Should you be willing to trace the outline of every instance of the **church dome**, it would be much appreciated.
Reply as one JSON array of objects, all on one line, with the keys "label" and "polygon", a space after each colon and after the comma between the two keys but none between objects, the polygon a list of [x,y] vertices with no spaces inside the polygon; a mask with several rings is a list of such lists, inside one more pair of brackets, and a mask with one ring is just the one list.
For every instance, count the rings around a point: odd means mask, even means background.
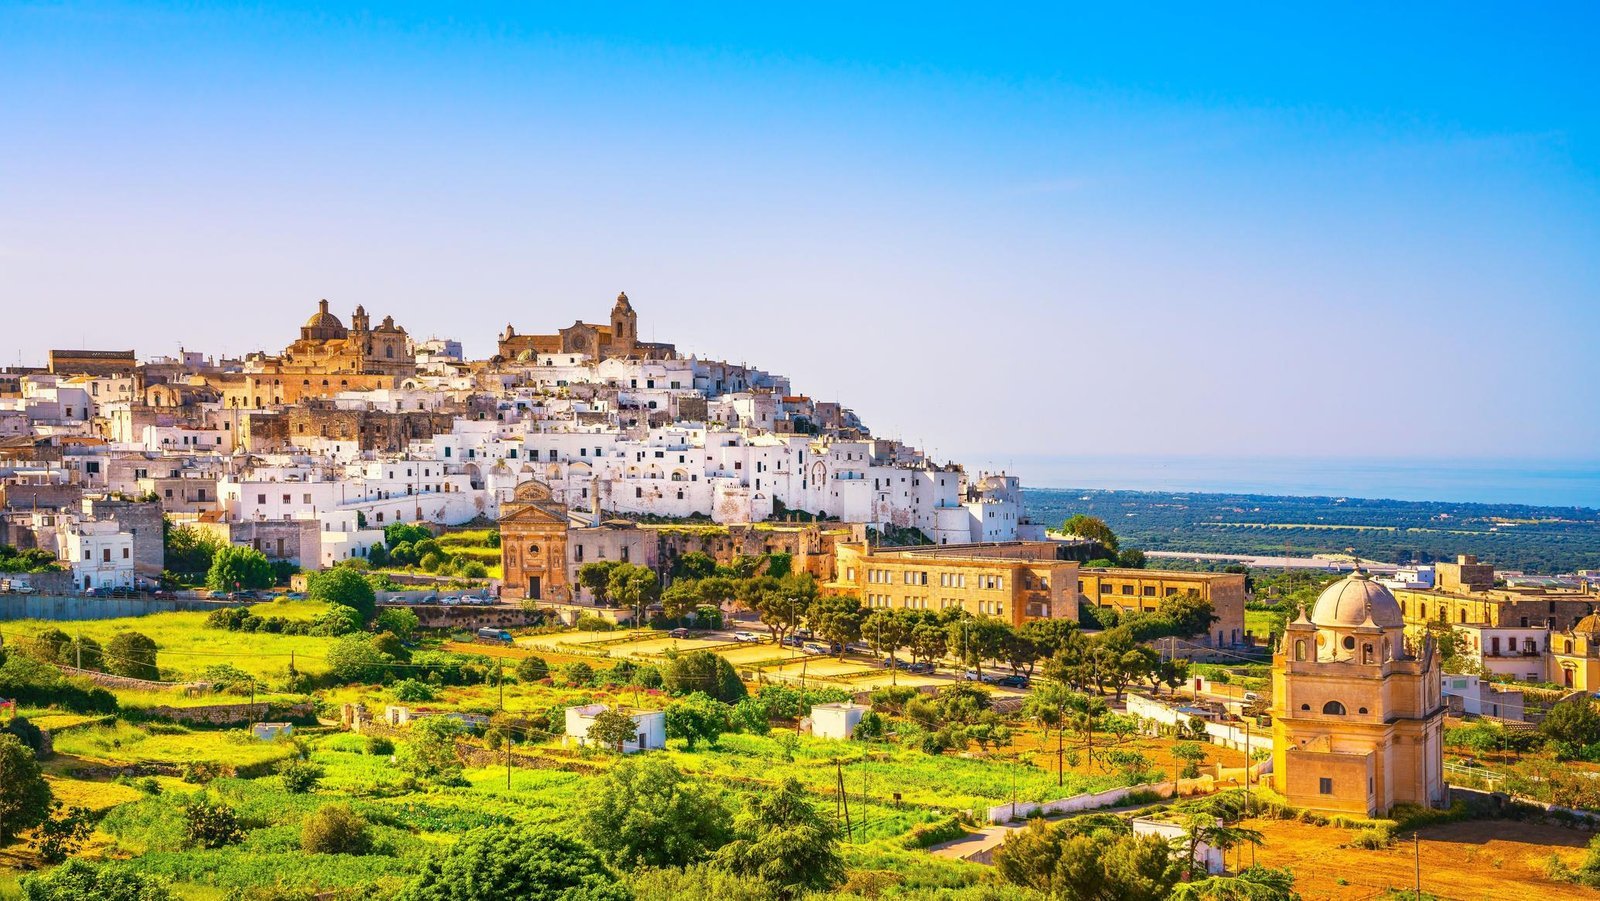
[{"label": "church dome", "polygon": [[1368,573],[1359,569],[1351,575],[1334,583],[1324,590],[1318,598],[1311,614],[1312,623],[1322,627],[1355,627],[1363,625],[1370,619],[1372,624],[1385,628],[1400,628],[1405,624],[1397,601],[1387,588],[1371,579]]},{"label": "church dome", "polygon": [[305,327],[309,329],[342,329],[343,325],[337,317],[330,312],[328,301],[324,299],[319,302],[318,312],[312,315],[305,323]]},{"label": "church dome", "polygon": [[1592,635],[1600,633],[1600,614],[1591,613],[1578,621],[1571,630],[1575,633]]}]

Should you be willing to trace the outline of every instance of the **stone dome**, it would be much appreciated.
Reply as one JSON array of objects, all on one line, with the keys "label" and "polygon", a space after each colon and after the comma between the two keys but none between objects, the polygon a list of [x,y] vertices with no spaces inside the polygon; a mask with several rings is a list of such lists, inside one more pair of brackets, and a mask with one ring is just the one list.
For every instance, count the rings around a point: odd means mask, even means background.
[{"label": "stone dome", "polygon": [[342,323],[329,309],[328,300],[320,300],[318,312],[312,315],[305,323],[305,327],[309,329],[343,329]]},{"label": "stone dome", "polygon": [[1591,613],[1578,621],[1571,630],[1575,633],[1593,635],[1600,632],[1600,614]]},{"label": "stone dome", "polygon": [[1321,627],[1357,627],[1363,625],[1370,619],[1373,624],[1385,628],[1400,628],[1405,625],[1398,602],[1387,588],[1371,579],[1370,575],[1362,570],[1357,570],[1349,576],[1334,583],[1324,590],[1318,598],[1311,614],[1312,623]]}]

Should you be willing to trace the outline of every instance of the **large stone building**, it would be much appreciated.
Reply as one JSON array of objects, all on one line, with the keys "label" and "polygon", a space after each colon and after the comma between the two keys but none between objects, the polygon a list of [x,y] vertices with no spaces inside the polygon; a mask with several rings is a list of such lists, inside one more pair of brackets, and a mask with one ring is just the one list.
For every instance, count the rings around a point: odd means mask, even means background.
[{"label": "large stone building", "polygon": [[1288,624],[1273,661],[1273,777],[1277,789],[1296,807],[1370,817],[1384,815],[1399,803],[1442,808],[1447,797],[1442,768],[1442,727],[1446,706],[1442,696],[1440,659],[1432,638],[1424,633],[1413,646],[1407,642],[1401,609],[1389,590],[1360,571],[1325,588],[1310,614]]},{"label": "large stone building", "polygon": [[1245,640],[1244,617],[1246,597],[1244,574],[1117,568],[1083,568],[1078,574],[1077,588],[1082,602],[1116,609],[1123,614],[1155,612],[1164,599],[1190,593],[1211,604],[1215,618],[1206,637],[1206,643],[1216,646],[1237,645]]},{"label": "large stone building", "polygon": [[670,359],[676,356],[674,344],[643,342],[638,340],[637,316],[626,294],[620,292],[611,312],[609,325],[592,324],[579,321],[553,335],[519,335],[509,323],[499,338],[497,355],[505,361],[530,362],[540,355],[557,354],[581,354],[593,361],[617,358]]},{"label": "large stone building", "polygon": [[1436,584],[1431,588],[1399,588],[1394,592],[1407,624],[1414,631],[1424,629],[1444,629],[1466,625],[1514,628],[1546,627],[1553,631],[1569,629],[1596,609],[1600,597],[1580,588],[1516,587],[1498,585],[1492,565],[1481,563],[1473,555],[1462,555],[1453,563],[1436,564]]},{"label": "large stone building", "polygon": [[866,608],[934,610],[959,607],[973,615],[989,616],[1015,626],[1034,619],[1077,619],[1079,598],[1077,588],[1078,563],[1056,559],[1055,546],[1049,542],[1007,542],[985,544],[879,548],[863,543],[838,543],[834,587],[855,590]]}]

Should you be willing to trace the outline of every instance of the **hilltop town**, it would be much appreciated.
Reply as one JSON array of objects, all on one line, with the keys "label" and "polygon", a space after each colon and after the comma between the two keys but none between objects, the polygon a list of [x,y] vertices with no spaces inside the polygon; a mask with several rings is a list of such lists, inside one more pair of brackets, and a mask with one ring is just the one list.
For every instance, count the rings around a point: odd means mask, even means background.
[{"label": "hilltop town", "polygon": [[1495,896],[1530,883],[1551,897],[1586,897],[1600,881],[1591,812],[1600,809],[1600,600],[1594,579],[1523,581],[1469,555],[1436,564],[1273,571],[1242,565],[1159,569],[1103,520],[1079,513],[1047,525],[1029,518],[1016,474],[973,471],[871,430],[853,409],[805,395],[784,376],[641,341],[633,301],[619,293],[606,321],[526,334],[508,323],[489,359],[467,360],[457,339],[421,339],[357,306],[346,321],[323,300],[284,349],[225,360],[194,352],[147,359],[130,350],[51,349],[47,366],[0,372],[0,837],[0,897],[95,897],[121,885],[133,898],[712,898],[1330,898]]}]

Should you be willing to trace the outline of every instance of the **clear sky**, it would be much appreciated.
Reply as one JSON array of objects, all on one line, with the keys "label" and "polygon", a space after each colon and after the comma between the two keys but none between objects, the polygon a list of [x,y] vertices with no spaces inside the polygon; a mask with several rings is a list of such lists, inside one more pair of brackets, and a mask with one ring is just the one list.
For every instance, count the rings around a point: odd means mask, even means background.
[{"label": "clear sky", "polygon": [[1600,458],[1600,58],[1594,5],[1265,5],[1223,17],[1202,6],[1014,10],[1004,5],[696,5],[544,5],[152,4],[10,2],[0,6],[0,359],[37,363],[50,346],[230,352],[283,347],[322,296],[345,318],[358,302],[418,335],[455,336],[483,356],[508,320],[526,333],[604,317],[618,289],[632,297],[645,337],[791,374],[798,389],[852,405],[873,428],[975,461],[1054,453]]}]

